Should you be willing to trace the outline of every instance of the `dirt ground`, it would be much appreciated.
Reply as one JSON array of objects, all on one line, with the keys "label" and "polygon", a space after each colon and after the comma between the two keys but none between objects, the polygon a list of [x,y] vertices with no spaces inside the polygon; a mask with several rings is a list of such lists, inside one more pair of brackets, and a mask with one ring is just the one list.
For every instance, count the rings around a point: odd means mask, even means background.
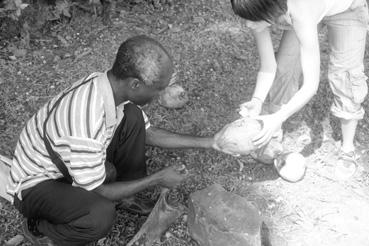
[{"label": "dirt ground", "polygon": [[[26,121],[42,105],[52,97],[78,79],[94,71],[104,71],[112,64],[115,53],[121,42],[134,35],[145,34],[158,40],[169,49],[174,59],[177,73],[177,80],[189,93],[190,101],[184,108],[176,110],[166,109],[155,103],[144,108],[154,125],[178,132],[211,137],[225,124],[239,118],[236,110],[239,104],[249,99],[253,91],[258,65],[258,60],[254,41],[244,23],[232,14],[228,0],[197,1],[182,1],[162,10],[153,10],[141,4],[130,6],[124,3],[118,4],[113,17],[113,25],[109,27],[103,26],[99,17],[82,12],[69,23],[61,22],[54,25],[40,38],[31,39],[31,49],[10,59],[13,54],[8,47],[0,52],[0,154],[11,157],[19,134]],[[280,179],[272,167],[258,163],[248,157],[240,159],[210,150],[167,150],[156,148],[148,148],[147,153],[156,163],[149,168],[153,172],[165,166],[177,163],[185,164],[193,176],[179,188],[186,198],[190,193],[216,182],[222,185],[228,190],[247,198],[258,206],[271,232],[273,245],[310,246],[316,245],[329,246],[369,246],[369,114],[360,123],[356,137],[358,149],[361,155],[359,170],[353,178],[344,182],[335,181],[332,174],[339,145],[340,131],[337,121],[329,112],[332,96],[327,81],[327,47],[324,29],[321,34],[322,74],[318,93],[306,107],[284,124],[284,146],[286,150],[302,152],[307,159],[308,168],[305,178],[299,183],[289,183]],[[117,217],[117,222],[112,231],[107,237],[99,241],[98,245],[125,245],[145,221],[146,217],[134,215],[120,210]],[[20,227],[21,215],[7,202],[0,200],[0,244],[21,233]],[[159,245],[197,245],[188,235],[184,216],[169,229],[170,233]],[[274,29],[273,34],[277,48],[281,33]],[[366,72],[369,67],[369,55],[365,53]],[[156,197],[158,192],[147,192],[147,196]],[[368,113],[369,103],[367,98],[364,105]],[[25,241],[20,245],[31,245]]]}]

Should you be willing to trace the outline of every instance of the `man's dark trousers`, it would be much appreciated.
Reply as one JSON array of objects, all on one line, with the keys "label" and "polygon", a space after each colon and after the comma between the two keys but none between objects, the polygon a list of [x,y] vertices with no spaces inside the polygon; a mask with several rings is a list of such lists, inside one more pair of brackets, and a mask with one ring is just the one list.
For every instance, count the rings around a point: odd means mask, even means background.
[{"label": "man's dark trousers", "polygon": [[[59,245],[66,245],[70,246],[84,245],[89,242],[97,240],[105,236],[110,230],[114,223],[116,215],[115,207],[115,203],[94,192],[85,190],[78,187],[74,187],[64,179],[52,180],[45,181],[29,189],[22,192],[23,200],[15,202],[16,206],[24,216],[30,219],[36,219],[38,223],[37,229],[43,234],[47,236]],[[145,138],[146,134],[145,125],[141,110],[135,104],[125,104],[124,117],[117,129],[107,151],[107,160],[115,165],[117,173],[117,180],[131,180],[146,177],[145,151]]]}]

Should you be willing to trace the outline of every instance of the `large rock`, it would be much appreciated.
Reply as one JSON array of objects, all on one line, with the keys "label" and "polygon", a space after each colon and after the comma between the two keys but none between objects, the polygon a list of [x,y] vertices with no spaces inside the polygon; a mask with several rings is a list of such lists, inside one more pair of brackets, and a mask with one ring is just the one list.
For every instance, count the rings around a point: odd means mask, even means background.
[{"label": "large rock", "polygon": [[188,225],[191,236],[202,246],[261,246],[261,241],[260,234],[262,222],[259,210],[244,198],[238,195],[225,191],[219,184],[215,184],[204,189],[191,194],[189,201]]}]

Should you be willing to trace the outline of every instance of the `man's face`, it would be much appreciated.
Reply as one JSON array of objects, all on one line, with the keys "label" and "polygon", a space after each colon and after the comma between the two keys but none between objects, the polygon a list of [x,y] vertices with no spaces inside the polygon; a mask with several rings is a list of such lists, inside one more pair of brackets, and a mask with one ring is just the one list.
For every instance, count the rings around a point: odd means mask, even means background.
[{"label": "man's face", "polygon": [[136,104],[142,106],[147,104],[151,102],[159,96],[160,92],[161,92],[168,86],[172,76],[173,72],[173,67],[171,62],[169,62],[163,66],[162,71],[159,75],[156,82],[155,83],[151,85],[147,85],[143,82],[140,83],[140,85],[137,89],[133,91],[131,101]]}]

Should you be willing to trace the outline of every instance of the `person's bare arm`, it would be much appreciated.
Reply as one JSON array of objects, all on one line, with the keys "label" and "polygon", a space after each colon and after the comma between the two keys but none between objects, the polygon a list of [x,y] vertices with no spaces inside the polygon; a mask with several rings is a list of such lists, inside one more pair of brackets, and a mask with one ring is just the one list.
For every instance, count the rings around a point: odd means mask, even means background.
[{"label": "person's bare arm", "polygon": [[116,201],[125,198],[129,197],[149,187],[151,187],[159,184],[160,183],[159,178],[154,175],[152,175],[138,180],[123,182],[115,182],[107,184],[102,184],[93,191],[109,199],[110,200]]},{"label": "person's bare arm", "polygon": [[277,67],[269,27],[265,27],[265,28],[259,31],[254,30],[252,31],[256,44],[258,51],[260,62],[260,67],[257,75],[255,88],[252,97],[247,101],[241,104],[239,111],[242,116],[246,117],[259,115],[261,111],[262,105],[273,83],[276,72]]},{"label": "person's bare arm", "polygon": [[186,178],[187,174],[183,173],[176,167],[172,166],[164,169],[147,177],[132,181],[125,181],[115,182],[107,184],[103,184],[93,190],[95,192],[113,201],[117,201],[121,199],[129,197],[149,187],[157,185],[163,186],[169,188],[173,188]]},{"label": "person's bare arm", "polygon": [[159,147],[166,148],[212,148],[214,141],[213,137],[197,137],[189,135],[175,133],[170,131],[154,127],[149,127],[146,131],[146,144]]},{"label": "person's bare arm", "polygon": [[317,24],[313,22],[309,22],[295,18],[294,23],[294,27],[295,31],[300,43],[300,55],[303,78],[303,84],[299,91],[295,94],[287,104],[283,106],[281,110],[276,113],[285,120],[293,114],[302,108],[316,93],[318,89],[319,84],[320,72],[320,55],[318,35],[318,30]]},{"label": "person's bare arm", "polygon": [[264,101],[272,85],[276,71],[277,67],[272,41],[269,28],[267,26],[264,30],[260,31],[252,31],[253,35],[255,39],[260,61],[259,75],[263,74],[268,76],[257,76],[256,86],[254,90],[253,97],[260,99],[262,101]]},{"label": "person's bare arm", "polygon": [[288,103],[282,106],[280,110],[273,114],[258,117],[258,119],[263,120],[264,124],[262,131],[253,139],[254,143],[257,147],[261,147],[268,143],[276,130],[280,128],[282,123],[293,114],[302,108],[314,95],[317,91],[319,85],[320,67],[320,56],[317,23],[316,23],[301,15],[295,19],[293,25],[298,39],[300,43],[300,55],[303,78],[303,84],[299,91],[292,97]]}]

